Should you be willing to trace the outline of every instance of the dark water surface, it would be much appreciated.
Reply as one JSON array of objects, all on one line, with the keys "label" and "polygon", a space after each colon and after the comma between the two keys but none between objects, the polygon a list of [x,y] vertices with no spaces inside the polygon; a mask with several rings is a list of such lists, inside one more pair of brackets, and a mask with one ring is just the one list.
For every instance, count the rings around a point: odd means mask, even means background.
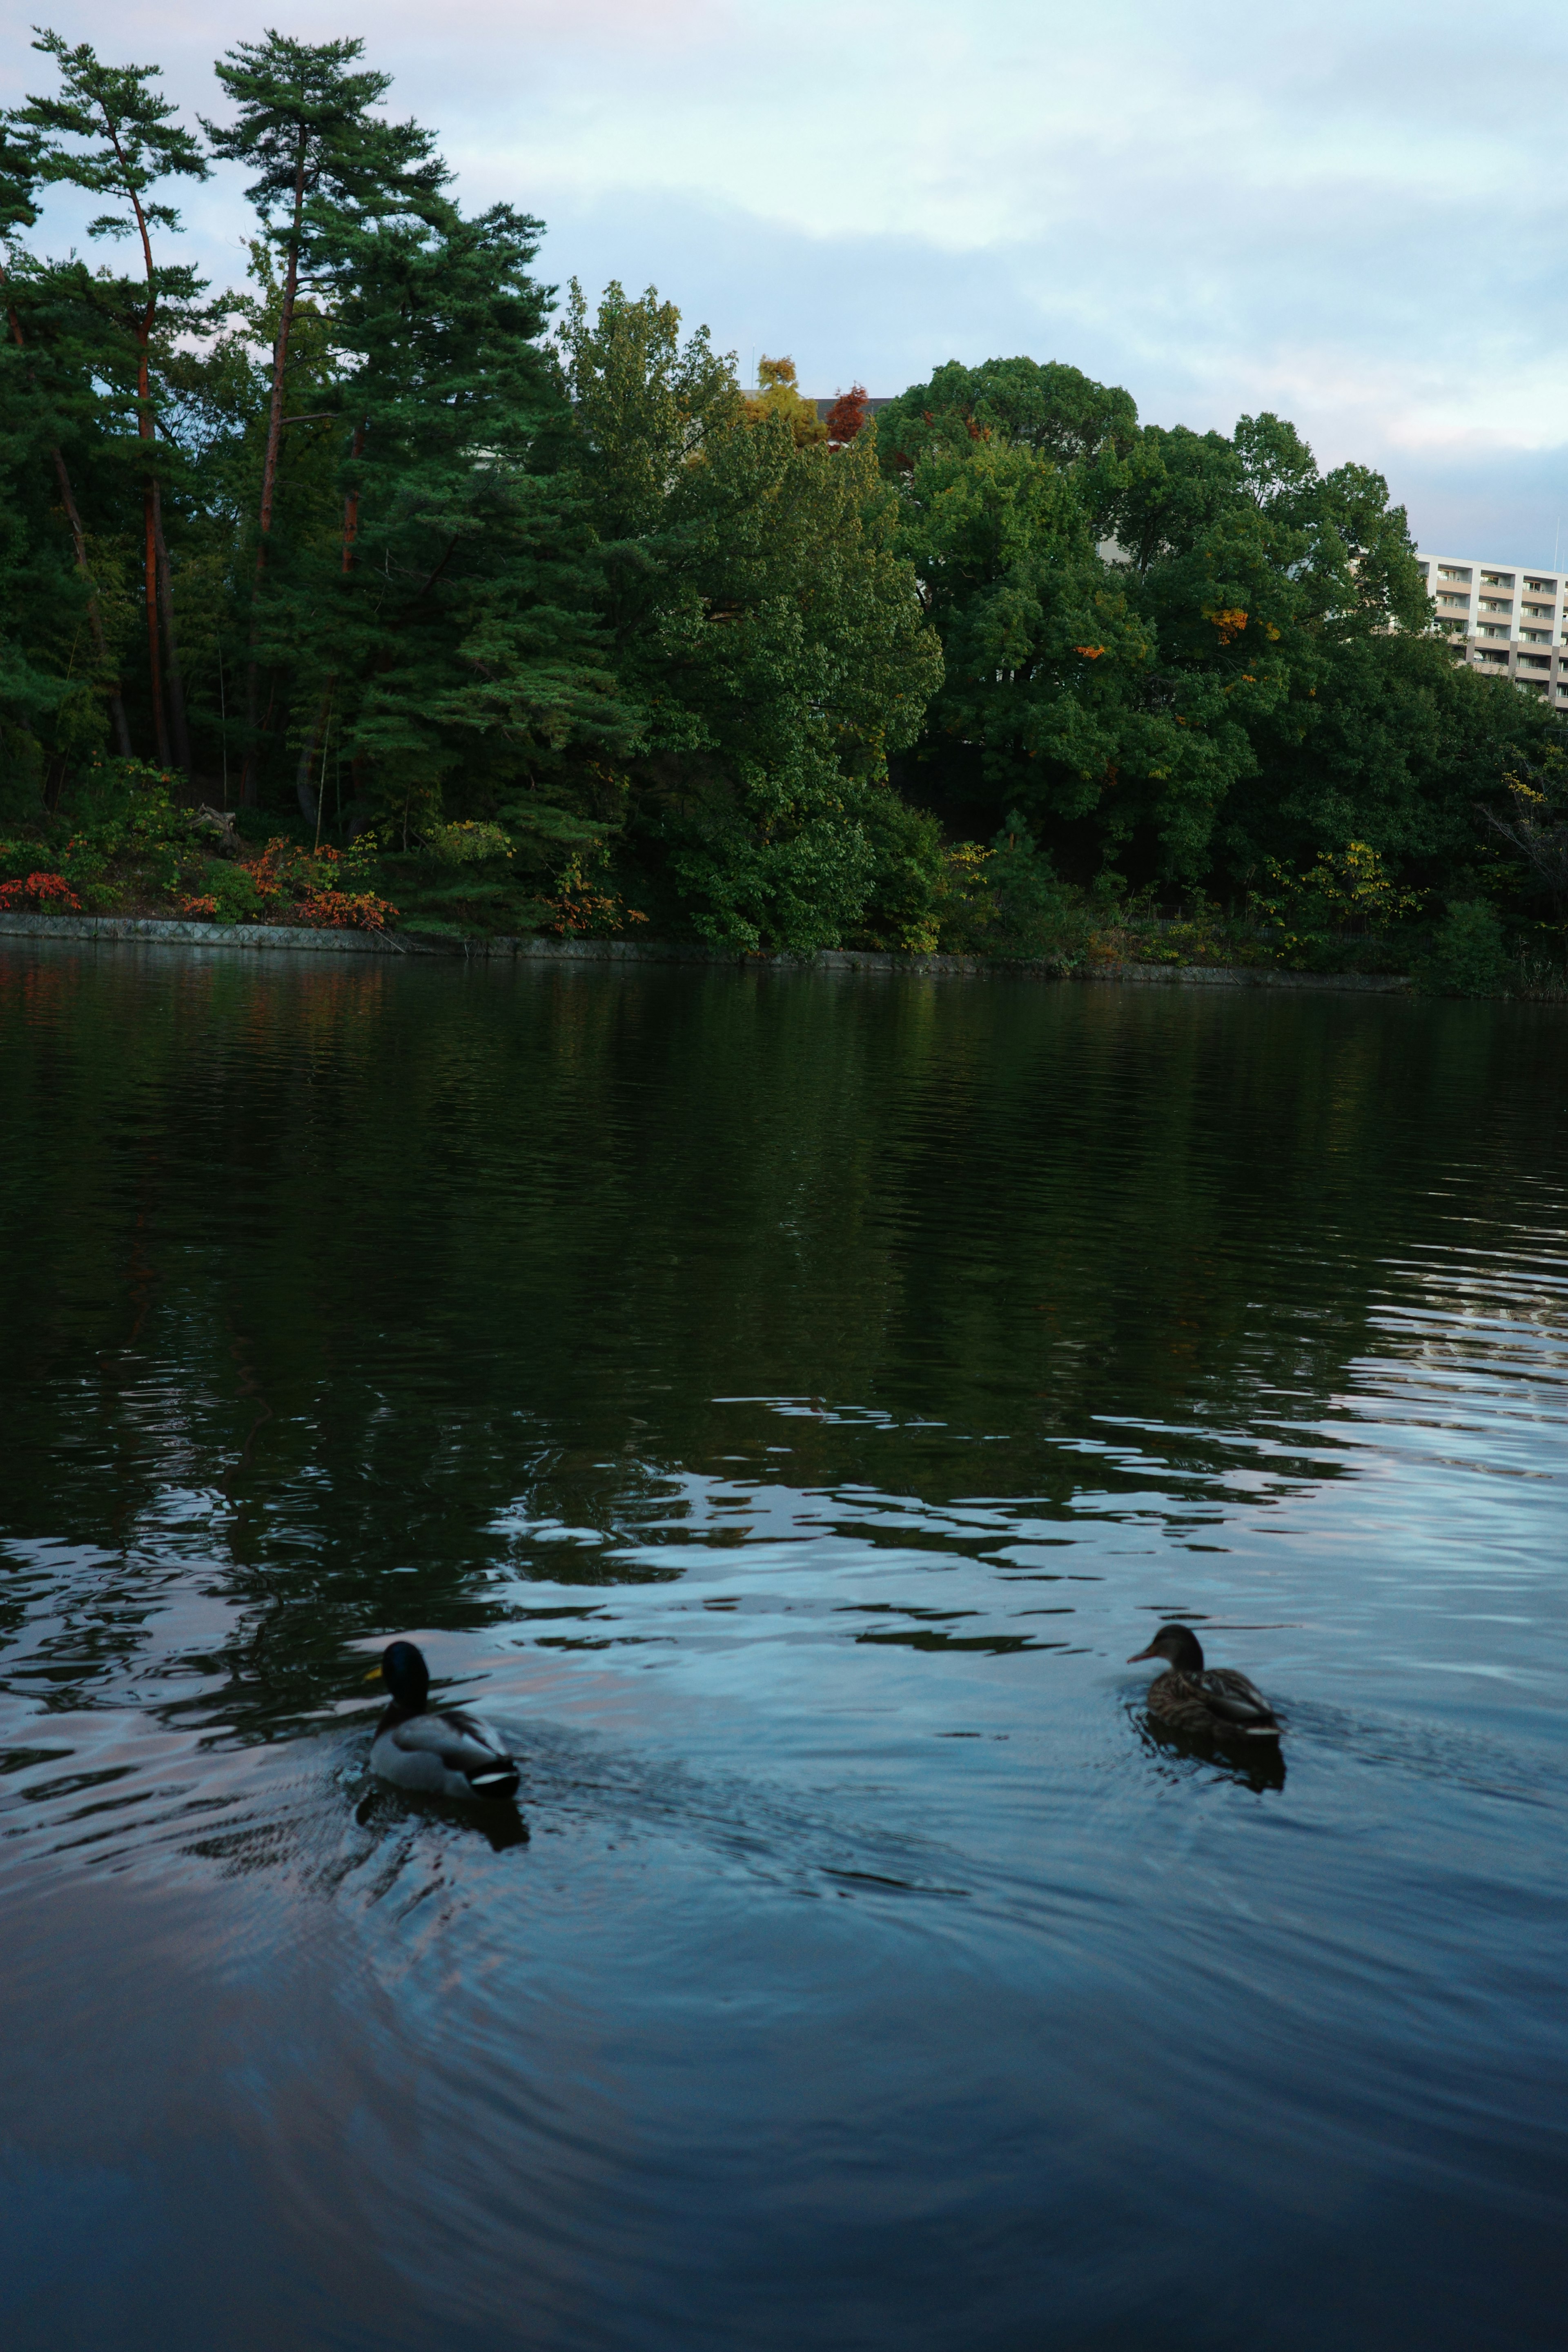
[{"label": "dark water surface", "polygon": [[[1308,2352],[1561,2346],[1568,2231],[1564,1538],[1568,1024],[1552,1010],[1062,987],[227,958],[65,948],[0,958],[5,1480],[0,1584],[0,2335],[9,2348],[376,2347],[555,2352],[1005,2352],[1142,2346]],[[368,1782],[369,1659],[396,1632],[512,1734],[525,1760],[520,1822],[419,1807]],[[1155,1746],[1127,1655],[1179,1611],[1287,1712],[1286,1774],[1269,1779]]]}]

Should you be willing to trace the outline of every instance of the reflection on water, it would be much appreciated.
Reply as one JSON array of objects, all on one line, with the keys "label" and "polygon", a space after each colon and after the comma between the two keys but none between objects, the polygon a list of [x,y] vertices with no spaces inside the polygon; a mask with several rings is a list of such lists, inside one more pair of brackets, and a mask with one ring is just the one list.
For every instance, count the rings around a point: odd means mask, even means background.
[{"label": "reflection on water", "polygon": [[[1556,2344],[1564,2238],[1563,1828],[1564,1028],[1550,1010],[701,973],[249,967],[243,959],[65,949],[1,958],[5,1467],[0,1580],[0,1982],[15,2058],[0,2097],[0,2313],[17,2345],[384,2346],[677,2348],[1172,2347]],[[524,1759],[516,1821],[409,1801],[369,1780],[365,1658],[395,1632],[418,1639],[447,1694],[479,1697]],[[1197,1756],[1152,1734],[1127,1655],[1170,1612],[1258,1682],[1289,1722],[1283,1765]]]}]

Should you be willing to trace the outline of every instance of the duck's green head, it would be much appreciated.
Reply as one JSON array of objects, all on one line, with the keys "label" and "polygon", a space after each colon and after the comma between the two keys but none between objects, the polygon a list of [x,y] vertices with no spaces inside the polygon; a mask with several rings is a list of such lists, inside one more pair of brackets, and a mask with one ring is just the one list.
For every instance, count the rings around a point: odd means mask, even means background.
[{"label": "duck's green head", "polygon": [[365,1680],[383,1679],[393,1700],[400,1706],[413,1713],[424,1710],[428,1695],[429,1676],[426,1662],[417,1646],[401,1640],[389,1644],[378,1664],[366,1675]]},{"label": "duck's green head", "polygon": [[1189,1626],[1179,1623],[1168,1623],[1163,1626],[1144,1651],[1134,1654],[1127,1663],[1154,1658],[1161,1659],[1182,1673],[1196,1675],[1205,1672],[1204,1654],[1197,1638]]}]

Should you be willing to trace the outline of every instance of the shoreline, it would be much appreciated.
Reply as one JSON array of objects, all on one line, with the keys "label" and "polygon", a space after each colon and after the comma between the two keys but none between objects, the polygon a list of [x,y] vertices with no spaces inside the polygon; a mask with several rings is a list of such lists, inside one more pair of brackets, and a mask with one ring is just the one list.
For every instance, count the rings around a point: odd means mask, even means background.
[{"label": "shoreline", "polygon": [[1027,978],[1093,984],[1186,985],[1387,993],[1411,993],[1414,981],[1406,974],[1318,973],[1262,967],[1123,962],[1066,971],[1050,959],[1002,960],[940,953],[901,955],[884,950],[824,950],[813,954],[751,954],[689,942],[506,937],[468,941],[437,941],[406,936],[258,925],[216,926],[207,922],[107,915],[47,915],[0,912],[0,940],[55,938],[113,944],[171,944],[231,952],[339,953],[492,961],[688,963],[742,969],[842,971],[960,978]]}]

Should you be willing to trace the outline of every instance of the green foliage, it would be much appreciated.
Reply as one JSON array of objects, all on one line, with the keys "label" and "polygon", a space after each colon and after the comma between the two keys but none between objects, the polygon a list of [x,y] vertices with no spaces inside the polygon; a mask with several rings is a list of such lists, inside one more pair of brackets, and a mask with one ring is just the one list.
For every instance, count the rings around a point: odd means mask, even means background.
[{"label": "green foliage", "polygon": [[0,719],[0,824],[9,824],[26,821],[40,812],[45,762],[44,749],[37,735],[18,720]]},{"label": "green foliage", "polygon": [[1454,900],[1435,934],[1430,953],[1417,966],[1423,986],[1434,993],[1463,996],[1483,996],[1500,993],[1508,965],[1503,927],[1496,909],[1486,899]]},{"label": "green foliage", "polygon": [[425,843],[431,856],[446,865],[468,865],[500,858],[510,859],[513,854],[511,843],[499,825],[470,819],[458,823],[435,827]]},{"label": "green foliage", "polygon": [[1505,885],[1527,905],[1545,899],[1561,934],[1568,916],[1568,754],[1561,743],[1547,743],[1535,765],[1522,759],[1506,770],[1500,781],[1507,796],[1506,811],[1485,805],[1479,812],[1490,835],[1503,843],[1511,856]]},{"label": "green foliage", "polygon": [[244,865],[215,858],[207,860],[195,869],[183,868],[181,879],[188,896],[206,895],[212,898],[214,919],[221,924],[253,922],[264,914],[268,903],[253,872]]},{"label": "green foliage", "polygon": [[884,467],[895,474],[908,474],[939,448],[959,452],[996,440],[1030,451],[1054,467],[1073,476],[1086,516],[1098,531],[1126,474],[1126,460],[1137,439],[1136,404],[1124,390],[1099,384],[1070,366],[1020,357],[990,361],[973,370],[950,361],[925,383],[912,387],[880,413],[876,427]]},{"label": "green foliage", "polygon": [[888,754],[910,743],[941,666],[938,645],[921,615],[910,565],[896,550],[897,497],[879,478],[868,436],[835,453],[823,442],[798,444],[783,412],[747,417],[729,361],[716,362],[702,334],[679,343],[678,314],[652,292],[635,302],[612,287],[593,322],[576,293],[561,333],[577,436],[562,458],[597,530],[615,672],[639,711],[639,737],[626,759],[625,822],[631,844],[658,867],[699,937],[750,950],[769,945],[802,952],[835,944],[858,923],[884,874],[895,893],[901,850],[885,814]]},{"label": "green foliage", "polygon": [[1293,872],[1273,859],[1265,861],[1268,886],[1251,903],[1269,945],[1285,961],[1305,963],[1332,940],[1382,933],[1420,909],[1422,895],[1401,888],[1379,855],[1363,841],[1351,841],[1340,851],[1323,851],[1310,866]]},{"label": "green foliage", "polygon": [[1474,804],[1510,765],[1540,754],[1560,729],[1551,711],[1461,667],[1428,631],[1429,609],[1405,521],[1379,476],[1352,465],[1323,477],[1293,427],[1270,415],[1242,419],[1233,436],[1138,426],[1127,398],[1076,378],[1053,409],[1048,372],[1023,363],[942,372],[878,420],[884,462],[901,483],[904,533],[945,649],[947,676],[902,781],[953,825],[987,830],[1015,807],[1085,879],[1109,866],[1165,888],[1199,880],[1226,893],[1257,887],[1271,860],[1297,868],[1359,839],[1415,887],[1474,883],[1479,853]]},{"label": "green foliage", "polygon": [[[574,282],[559,321],[533,273],[542,225],[504,203],[465,213],[429,130],[395,118],[360,43],[267,34],[218,63],[230,118],[199,143],[158,93],[158,74],[42,35],[60,88],[0,120],[0,257],[11,335],[0,343],[0,822],[66,856],[83,892],[209,902],[215,920],[303,903],[269,845],[286,840],[312,865],[307,897],[387,901],[435,934],[659,926],[744,951],[858,941],[1074,961],[1108,952],[1406,961],[1418,903],[1498,906],[1516,944],[1533,923],[1554,948],[1568,923],[1568,767],[1556,713],[1459,665],[1435,635],[1404,517],[1379,475],[1350,464],[1325,474],[1287,421],[1244,416],[1231,435],[1142,425],[1127,392],[1027,356],[941,367],[848,437],[826,434],[785,359],[764,360],[756,396],[671,303],[612,284],[595,311]],[[197,280],[154,248],[178,224],[163,184],[206,174],[209,156],[244,170],[256,218],[248,283],[206,309]],[[64,182],[105,202],[92,233],[133,238],[131,275],[32,250],[43,195]],[[249,860],[225,859],[175,804],[197,797],[240,812]]]}]

